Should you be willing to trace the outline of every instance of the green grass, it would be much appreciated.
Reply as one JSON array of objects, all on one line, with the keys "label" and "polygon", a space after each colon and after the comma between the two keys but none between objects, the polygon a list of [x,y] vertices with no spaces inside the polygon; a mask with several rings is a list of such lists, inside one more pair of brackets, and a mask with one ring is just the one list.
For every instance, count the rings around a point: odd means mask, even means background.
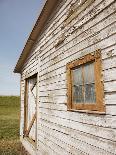
[{"label": "green grass", "polygon": [[15,96],[0,96],[0,155],[18,155],[20,154],[20,150],[19,133],[19,122],[20,106],[20,98]]}]

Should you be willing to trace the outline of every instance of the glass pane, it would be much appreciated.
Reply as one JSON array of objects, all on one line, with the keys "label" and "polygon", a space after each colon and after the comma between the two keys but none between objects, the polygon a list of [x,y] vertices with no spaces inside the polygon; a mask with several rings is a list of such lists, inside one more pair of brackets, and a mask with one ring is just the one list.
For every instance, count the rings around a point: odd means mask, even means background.
[{"label": "glass pane", "polygon": [[96,103],[95,89],[95,84],[86,84],[85,87],[85,103]]},{"label": "glass pane", "polygon": [[76,103],[83,103],[83,100],[84,96],[83,98],[82,87],[83,87],[82,84],[83,83],[82,80],[82,67],[80,67],[74,70],[72,70],[72,77],[73,77],[72,81],[73,91],[72,90],[73,96],[73,102]]},{"label": "glass pane", "polygon": [[73,78],[72,81],[74,85],[82,85],[82,67],[80,67],[74,70],[72,70],[72,74]]},{"label": "glass pane", "polygon": [[95,62],[84,65],[84,82],[85,84],[89,84],[94,83],[95,79],[94,81],[94,63]]},{"label": "glass pane", "polygon": [[73,88],[73,103],[83,103],[83,97],[82,90],[82,86],[78,86],[74,85]]},{"label": "glass pane", "polygon": [[[93,63],[83,64],[85,65],[81,66],[78,68],[74,70],[72,70],[72,89],[73,103],[86,103],[84,104],[89,103],[96,103],[95,88],[94,70],[94,61]],[[82,74],[83,72],[83,76]]]},{"label": "glass pane", "polygon": [[84,95],[85,93],[84,102],[87,103],[96,103],[95,90],[95,86],[94,82],[95,84],[94,69],[94,61],[93,63],[89,63],[85,65],[84,66]]}]

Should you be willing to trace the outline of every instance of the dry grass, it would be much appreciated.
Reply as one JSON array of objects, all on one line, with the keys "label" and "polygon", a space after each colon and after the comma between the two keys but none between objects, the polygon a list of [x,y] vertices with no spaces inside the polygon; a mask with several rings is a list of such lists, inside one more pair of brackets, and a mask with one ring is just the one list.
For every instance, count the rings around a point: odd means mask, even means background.
[{"label": "dry grass", "polygon": [[0,143],[0,155],[19,155],[21,154],[20,150],[21,152],[21,145],[19,141],[20,140],[1,140]]},{"label": "dry grass", "polygon": [[21,145],[19,141],[19,121],[20,105],[20,99],[19,97],[15,97],[11,96],[9,97],[5,96],[0,96],[0,155],[21,155]]}]

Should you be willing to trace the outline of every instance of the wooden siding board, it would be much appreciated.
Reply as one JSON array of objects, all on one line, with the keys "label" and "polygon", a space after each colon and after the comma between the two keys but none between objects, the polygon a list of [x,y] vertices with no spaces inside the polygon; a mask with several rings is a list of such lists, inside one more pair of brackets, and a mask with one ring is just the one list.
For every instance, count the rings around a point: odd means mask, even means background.
[{"label": "wooden siding board", "polygon": [[[58,91],[62,90],[67,89],[66,84],[66,82],[61,82],[63,81],[60,82],[57,84],[52,83],[54,84],[48,84],[48,85],[44,83],[46,82],[43,82],[44,85],[40,86],[39,88],[40,92],[44,92],[49,93],[53,91],[57,91],[60,90]],[[110,92],[108,93],[115,92],[116,90],[116,81],[110,81],[108,82],[104,82],[104,92],[106,93]],[[42,83],[42,81],[40,82]]]},{"label": "wooden siding board", "polygon": [[[116,129],[116,123],[115,125],[116,119],[116,117],[113,117],[109,115],[104,115],[102,116],[90,114],[80,113],[75,112],[71,113],[73,112],[68,112],[63,110],[61,111],[56,110],[58,109],[53,109],[49,107],[49,109],[46,109],[44,106],[44,102],[43,105],[43,109],[40,104],[40,108],[41,106],[40,111],[42,113],[44,113],[48,115],[50,114],[56,117],[59,117],[63,119],[70,120],[75,121],[73,122],[78,122],[84,124],[92,125],[101,127],[106,128]],[[62,105],[61,103],[59,106]]]},{"label": "wooden siding board", "polygon": [[[49,18],[48,23],[48,25],[47,23],[43,31],[44,32],[40,37],[38,41],[38,44],[42,46],[41,47],[46,44],[47,44],[48,40],[49,42],[50,44],[50,39],[49,41],[48,38],[51,39],[53,38],[53,35],[55,32],[54,33],[55,29],[57,31],[60,26],[61,28],[61,26],[67,15],[68,9],[69,11],[71,4],[75,1],[73,0],[71,1],[69,0],[67,1],[66,1],[62,7],[59,6],[59,9],[57,15],[55,12],[52,19],[50,20]],[[53,34],[52,33],[53,31]],[[44,35],[45,34],[47,35]]]},{"label": "wooden siding board", "polygon": [[116,68],[112,68],[114,69],[109,69],[104,71],[104,81],[112,81],[116,80],[116,75],[115,77],[116,73]]},{"label": "wooden siding board", "polygon": [[[104,139],[111,140],[112,142],[116,142],[116,130],[114,129],[107,128],[95,126],[94,125],[90,125],[78,122],[73,121],[71,120],[67,120],[60,117],[52,116],[54,115],[46,114],[41,112],[41,115],[42,119],[47,120],[47,121],[52,123],[59,124],[62,126],[67,127],[65,128],[70,128],[76,130],[78,130],[82,132],[90,134],[88,133],[90,133],[95,136],[98,137],[100,137]],[[50,109],[49,112],[50,114]]]},{"label": "wooden siding board", "polygon": [[[92,39],[91,37],[89,41],[88,39],[83,42],[83,44],[79,43],[81,44],[76,44],[75,48],[72,48],[72,44],[70,45],[71,47],[67,47],[72,49],[68,50],[68,48],[62,55],[62,60],[64,56],[66,59],[66,55],[68,55],[68,58],[70,56],[69,60],[71,57],[72,53],[77,53],[75,52],[76,50],[78,54],[79,51],[84,51],[82,50],[86,49],[91,45],[95,45],[95,39],[93,36]],[[60,61],[58,65],[56,62],[56,64],[49,66],[47,66],[47,68],[40,72],[42,73],[39,75],[44,75],[46,73],[51,72],[51,71],[56,69],[55,66],[59,65],[60,67],[64,64],[60,65],[62,63],[60,59]],[[97,37],[96,35],[96,38],[100,38],[100,40],[104,42],[105,38],[106,40],[107,41],[109,37],[107,37],[107,35],[109,32],[109,28],[108,31],[106,29],[103,33],[101,30],[100,33]],[[114,31],[112,34],[111,32],[111,36],[114,35],[114,37],[116,36],[115,33],[114,34],[115,30],[115,28],[116,24],[114,27]],[[104,35],[104,34],[105,32],[106,37],[104,36],[104,38],[102,38],[100,37]],[[96,41],[96,45],[97,43],[101,44],[99,42],[101,41]],[[110,36],[110,41],[111,39],[112,38],[113,40],[113,37],[111,37]],[[114,41],[115,43],[115,40]]]},{"label": "wooden siding board", "polygon": [[[42,126],[44,126],[44,127],[49,129],[54,132],[56,132],[56,134],[53,135],[58,138],[60,137],[58,136],[57,136],[57,132],[62,135],[66,135],[65,136],[67,135],[71,137],[68,138],[72,138],[75,139],[75,144],[76,142],[78,146],[78,144],[76,140],[77,139],[81,141],[85,141],[87,144],[91,144],[97,147],[97,148],[101,148],[105,150],[107,150],[110,152],[114,153],[116,151],[115,148],[115,143],[112,143],[110,140],[109,145],[109,147],[108,146],[107,140],[103,139],[99,137],[93,136],[93,135],[78,131],[79,130],[74,130],[70,128],[68,128],[66,129],[65,127],[61,126],[58,125],[53,123],[53,124],[50,122],[48,122],[45,120],[42,121]],[[64,139],[63,136],[61,136],[62,138],[59,139],[61,139],[66,142],[66,143],[69,143],[68,140],[65,141],[65,137]],[[46,131],[50,131],[48,130],[46,129]],[[107,149],[109,148],[110,149],[109,150]]]},{"label": "wooden siding board", "polygon": [[40,141],[39,139],[38,153],[38,154],[43,155],[48,155],[46,154],[55,155],[60,155],[60,154],[54,151],[53,148],[53,147],[46,145],[47,144],[43,142],[43,139],[42,141],[40,137],[39,136]]},{"label": "wooden siding board", "polygon": [[115,57],[116,55],[116,42],[113,46],[113,44],[109,47],[108,48],[104,48],[102,51],[102,59],[105,60],[103,59],[108,59],[112,57]]},{"label": "wooden siding board", "polygon": [[[104,91],[106,92],[113,93],[111,92],[116,92],[116,81],[111,81],[109,82],[105,82],[104,85]],[[116,104],[115,102],[116,102],[116,101],[113,103],[115,103]]]},{"label": "wooden siding board", "polygon": [[116,116],[116,109],[115,111],[116,107],[115,105],[109,105],[106,107],[107,113],[108,114],[109,114],[113,116]]},{"label": "wooden siding board", "polygon": [[[47,53],[45,53],[45,48],[43,49],[44,53],[42,55],[45,57]],[[81,19],[83,15],[82,13],[80,20]],[[61,33],[61,30],[57,32],[59,34],[60,31]],[[52,47],[51,41],[49,45],[51,45]],[[79,19],[75,20],[78,21],[79,21]],[[74,24],[75,23],[71,24],[74,25]],[[54,37],[52,36],[51,36],[52,38]],[[61,22],[60,25],[62,24]],[[70,27],[72,27],[71,25]],[[55,37],[54,39],[56,39]],[[84,13],[85,13],[85,12],[84,11]],[[78,15],[78,17],[79,17],[79,16]],[[58,24],[58,26],[59,26],[59,25]],[[56,28],[56,30],[57,30],[57,29]],[[57,35],[56,36],[57,38]],[[47,45],[47,44],[46,43],[46,45]],[[46,46],[45,45],[45,47],[46,47]],[[47,46],[47,48],[48,48],[48,47]],[[41,55],[40,56],[41,58]]]},{"label": "wooden siding board", "polygon": [[[40,136],[39,134],[39,139],[45,144],[49,147],[52,148],[54,148],[54,150],[57,154],[61,155],[59,154],[67,155],[67,151],[66,153],[65,149],[62,148],[62,146],[57,145],[55,142],[51,141],[50,137],[48,138],[49,137],[45,134],[42,135],[42,133],[40,130],[41,134]],[[50,152],[51,154],[51,151]]]},{"label": "wooden siding board", "polygon": [[[84,134],[81,133],[80,136],[78,133],[77,135],[75,131],[74,131],[68,134],[66,134],[56,130],[54,130],[48,127],[49,126],[42,125],[42,130],[40,130],[40,133],[42,133],[42,132],[48,135],[48,137],[51,137],[51,140],[56,141],[56,144],[58,140],[60,144],[62,141],[62,145],[61,143],[62,147],[64,143],[64,148],[68,151],[72,153],[71,151],[72,150],[73,150],[74,154],[78,154],[77,153],[78,150],[86,152],[88,151],[88,154],[90,154],[90,151],[92,155],[93,154],[99,154],[100,151],[102,152],[101,153],[105,155],[105,154],[109,152],[110,154],[114,154],[116,153],[115,146],[116,143],[115,143],[109,147],[107,146],[107,142],[102,139],[96,138],[98,139],[96,139],[89,135],[83,136]],[[91,147],[93,147],[93,151],[92,153],[91,151]],[[86,149],[87,147],[88,149],[89,150],[84,150],[83,147]],[[72,147],[72,148],[70,151],[70,147]],[[49,129],[49,133],[47,132]],[[68,144],[68,148],[67,146],[66,144]],[[75,150],[72,149],[74,149],[75,147]],[[77,148],[77,152],[76,150]],[[102,149],[100,150],[98,149]]]},{"label": "wooden siding board", "polygon": [[45,38],[46,38],[48,37],[44,36],[44,31],[47,36],[47,32],[49,35],[50,30],[54,30],[55,29],[53,28],[57,29],[56,25],[55,28],[54,25],[55,25],[61,20],[63,19],[61,18],[65,16],[64,15],[68,12],[66,11],[70,8],[71,2],[72,4],[74,0],[71,1],[69,0],[65,1],[66,2],[62,1],[61,4],[60,3],[58,7],[55,12],[54,10],[54,14],[51,15],[51,18],[50,16],[43,30],[43,34],[38,38],[38,43],[41,44],[42,44]]},{"label": "wooden siding board", "polygon": [[[114,9],[116,4],[114,2],[110,7],[106,7],[106,10],[105,10],[101,12],[101,17],[100,15],[98,16],[94,19],[93,19],[89,22],[84,25],[83,26],[80,30],[79,28],[79,31],[76,31],[76,36],[89,28],[93,27],[92,26],[97,24],[98,23],[100,22],[98,21],[104,21],[102,20],[106,18],[115,11],[114,10],[113,7]],[[49,52],[49,53],[45,51],[48,50],[51,51],[51,47],[50,50],[47,46],[46,50],[44,48],[43,50],[42,54],[43,52],[42,60],[46,58],[53,53]],[[54,46],[52,44],[49,45]],[[40,57],[41,59],[41,54]],[[53,51],[54,53],[54,50]]]},{"label": "wooden siding board", "polygon": [[53,102],[57,104],[62,103],[60,104],[68,102],[67,101],[67,97],[65,96],[54,96],[54,98],[50,97],[40,97],[39,103],[40,102]]},{"label": "wooden siding board", "polygon": [[40,108],[45,108],[42,110],[47,109],[48,109],[60,111],[67,111],[67,108],[65,104],[61,104],[49,103],[51,102],[47,103],[44,102],[40,103],[39,109]]},{"label": "wooden siding board", "polygon": [[81,149],[80,149],[79,145],[77,149],[76,147],[72,145],[72,146],[66,143],[68,139],[69,140],[68,136],[65,143],[63,140],[62,142],[62,138],[64,138],[64,136],[62,137],[57,134],[59,133],[54,133],[53,131],[53,133],[58,135],[60,137],[58,138],[54,137],[56,136],[51,135],[51,134],[49,131],[50,134],[46,133],[46,131],[45,131],[43,126],[42,125],[43,129],[44,130],[38,130],[40,131],[42,136],[47,137],[49,137],[49,141],[54,143],[55,144],[59,143],[61,147],[62,145],[62,148],[66,148],[62,150],[64,151],[58,151],[59,150],[57,148],[54,149],[57,149],[56,151],[57,151],[59,152],[58,153],[66,155],[72,155],[70,154],[75,155],[77,154],[77,151],[79,155],[83,155],[88,154],[86,153]]}]

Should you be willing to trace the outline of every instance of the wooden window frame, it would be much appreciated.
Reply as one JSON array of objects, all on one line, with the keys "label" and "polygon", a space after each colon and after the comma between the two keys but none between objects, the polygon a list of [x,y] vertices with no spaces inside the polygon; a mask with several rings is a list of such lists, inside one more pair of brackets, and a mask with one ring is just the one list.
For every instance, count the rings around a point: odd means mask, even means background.
[{"label": "wooden window frame", "polygon": [[[101,52],[102,51],[98,50],[94,52],[86,55],[77,60],[74,61],[67,64],[67,92],[68,90],[67,95],[68,98],[67,103],[67,109],[70,110],[91,111],[104,112],[105,112],[105,106],[103,101],[104,95],[103,83],[102,76],[102,69],[101,56]],[[76,103],[78,104],[73,103],[72,96],[73,96],[72,91],[72,70],[73,70],[79,67],[79,66],[83,66],[85,64],[90,63],[93,62],[94,62],[94,69],[95,85],[95,91],[96,99],[96,103],[84,103],[86,104],[82,103]]]},{"label": "wooden window frame", "polygon": [[[34,142],[33,140],[28,137],[30,136],[28,136],[33,124],[35,120],[37,121],[37,113],[35,110],[35,114],[34,114],[29,126],[28,130],[27,128],[27,124],[28,116],[28,92],[27,94],[28,90],[28,80],[30,79],[37,78],[37,75],[39,74],[35,74],[25,79],[25,86],[24,101],[24,123],[23,136],[24,138],[28,138],[30,142],[34,143],[32,144],[36,143],[36,139]],[[36,133],[37,131],[37,122],[36,123]],[[36,100],[36,108],[37,106],[37,98]]]}]

